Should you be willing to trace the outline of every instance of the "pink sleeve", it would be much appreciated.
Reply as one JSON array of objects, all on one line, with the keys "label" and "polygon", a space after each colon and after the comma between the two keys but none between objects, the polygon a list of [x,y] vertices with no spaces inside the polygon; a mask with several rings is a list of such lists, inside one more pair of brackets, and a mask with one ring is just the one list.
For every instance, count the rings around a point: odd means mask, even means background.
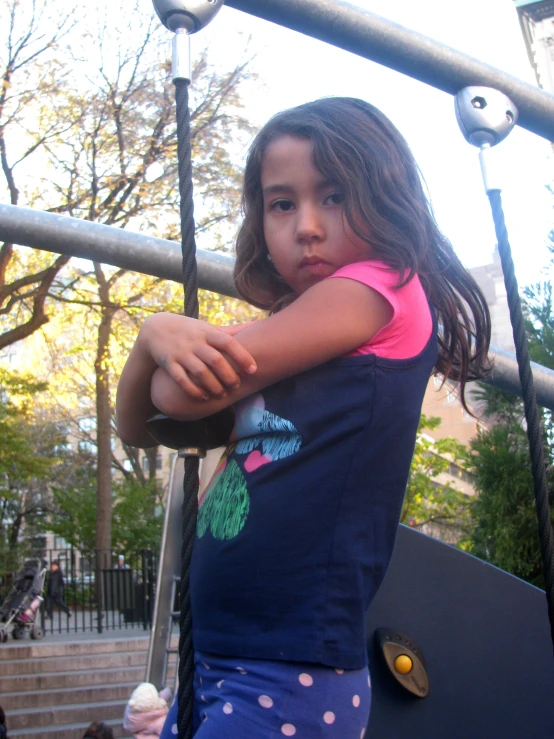
[{"label": "pink sleeve", "polygon": [[418,355],[425,347],[431,335],[433,322],[429,304],[417,275],[404,286],[398,289],[399,274],[380,261],[365,261],[343,266],[329,278],[348,278],[365,284],[383,296],[393,308],[393,316],[389,323],[373,336],[371,340],[348,355],[372,354],[391,359],[407,359]]}]

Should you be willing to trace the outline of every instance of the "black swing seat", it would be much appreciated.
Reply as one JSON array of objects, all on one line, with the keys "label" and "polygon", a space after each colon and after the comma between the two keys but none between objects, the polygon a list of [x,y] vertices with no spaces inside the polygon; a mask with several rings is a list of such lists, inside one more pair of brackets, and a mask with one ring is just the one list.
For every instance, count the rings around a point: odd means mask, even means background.
[{"label": "black swing seat", "polygon": [[193,421],[180,421],[170,418],[163,414],[158,414],[147,420],[147,427],[150,434],[158,443],[169,448],[177,450],[191,448],[198,448],[205,451],[226,445],[232,431],[234,423],[234,412],[228,408],[208,417]]}]

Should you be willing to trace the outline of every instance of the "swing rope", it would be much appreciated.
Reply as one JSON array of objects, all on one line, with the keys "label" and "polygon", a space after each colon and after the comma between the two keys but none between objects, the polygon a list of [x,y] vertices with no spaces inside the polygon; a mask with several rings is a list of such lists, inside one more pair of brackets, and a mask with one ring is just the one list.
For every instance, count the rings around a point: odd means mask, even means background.
[{"label": "swing rope", "polygon": [[487,191],[492,211],[506,289],[523,397],[533,476],[535,504],[539,527],[539,535],[552,641],[554,646],[554,539],[541,431],[536,398],[524,325],[524,319],[509,241],[502,206],[500,190],[492,189]]},{"label": "swing rope", "polygon": [[[178,739],[192,739],[192,723],[194,692],[193,684],[194,672],[194,653],[192,641],[192,621],[190,601],[190,574],[189,570],[196,527],[199,471],[199,460],[197,456],[187,456],[185,461],[184,494],[182,510],[181,535],[180,620],[178,687]],[[182,248],[185,309],[185,317],[198,318],[199,314],[193,194],[190,133],[190,116],[188,100],[188,80],[174,79],[175,89],[177,121],[179,190],[180,194],[181,244]]]}]

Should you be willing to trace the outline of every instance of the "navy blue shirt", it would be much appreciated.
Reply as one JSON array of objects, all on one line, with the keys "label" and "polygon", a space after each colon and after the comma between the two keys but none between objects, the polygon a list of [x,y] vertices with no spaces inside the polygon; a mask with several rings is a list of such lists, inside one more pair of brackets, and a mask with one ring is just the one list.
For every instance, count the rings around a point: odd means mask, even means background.
[{"label": "navy blue shirt", "polygon": [[367,664],[364,615],[383,578],[392,555],[426,384],[438,356],[435,325],[426,347],[411,359],[391,359],[369,354],[341,357],[271,386],[235,406],[237,440],[227,450],[201,500],[191,570],[191,590],[194,646],[201,651],[236,657],[312,662],[344,669],[359,669]]}]

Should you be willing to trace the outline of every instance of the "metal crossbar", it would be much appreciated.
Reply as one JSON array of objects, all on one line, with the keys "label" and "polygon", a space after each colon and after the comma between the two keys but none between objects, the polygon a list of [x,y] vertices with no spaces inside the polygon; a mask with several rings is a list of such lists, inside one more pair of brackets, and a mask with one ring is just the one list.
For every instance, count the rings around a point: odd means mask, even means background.
[{"label": "metal crossbar", "polygon": [[225,0],[226,5],[323,41],[380,64],[453,95],[469,85],[481,85],[497,89],[509,96],[519,110],[519,125],[550,141],[554,141],[554,96],[530,84],[430,38],[362,9],[340,0]]},{"label": "metal crossbar", "polygon": [[[182,283],[182,256],[179,244],[170,241],[91,222],[10,205],[0,204],[0,240],[39,249],[88,259]],[[234,258],[197,248],[198,272],[198,283],[200,288],[237,298],[232,279]],[[491,345],[491,355],[494,359],[494,370],[488,380],[492,384],[512,394],[522,396],[516,356]],[[537,400],[540,405],[554,410],[554,371],[532,362]]]}]

